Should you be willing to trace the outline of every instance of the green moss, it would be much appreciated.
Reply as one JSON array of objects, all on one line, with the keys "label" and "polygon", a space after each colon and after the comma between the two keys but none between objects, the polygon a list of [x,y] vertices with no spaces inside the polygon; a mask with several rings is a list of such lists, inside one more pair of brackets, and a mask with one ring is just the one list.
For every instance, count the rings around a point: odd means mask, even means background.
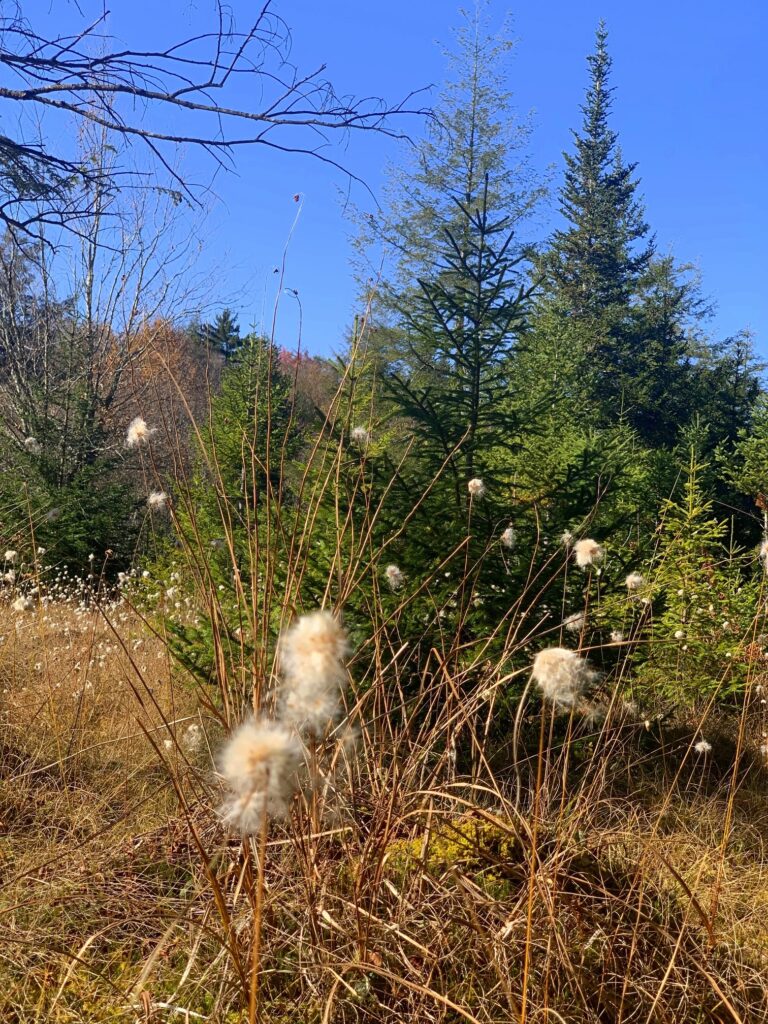
[{"label": "green moss", "polygon": [[436,877],[441,877],[456,869],[469,876],[487,892],[501,896],[508,892],[510,875],[515,874],[521,860],[522,848],[520,841],[512,831],[491,822],[468,816],[461,816],[436,823],[427,838],[422,834],[412,839],[396,840],[389,845],[386,857],[386,868],[401,884],[416,870],[421,869]]}]

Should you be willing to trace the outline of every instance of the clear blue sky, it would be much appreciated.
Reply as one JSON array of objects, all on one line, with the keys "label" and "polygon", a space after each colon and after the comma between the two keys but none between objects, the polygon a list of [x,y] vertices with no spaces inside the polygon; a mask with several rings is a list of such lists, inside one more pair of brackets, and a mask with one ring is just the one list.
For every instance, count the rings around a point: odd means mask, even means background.
[{"label": "clear blue sky", "polygon": [[[595,27],[600,17],[607,19],[616,86],[614,118],[626,160],[637,161],[648,217],[662,250],[700,265],[705,290],[718,304],[712,333],[723,337],[745,327],[754,330],[759,353],[768,357],[768,289],[766,283],[768,152],[768,64],[764,53],[768,30],[767,0],[662,0],[636,4],[621,0],[543,0],[511,7],[519,47],[509,67],[509,83],[521,111],[534,110],[533,159],[541,169],[555,162],[559,176],[570,127],[576,126],[586,81],[585,55],[592,50]],[[273,303],[277,267],[296,211],[293,194],[301,192],[305,201],[288,252],[286,285],[300,292],[304,318],[304,347],[321,354],[339,347],[355,310],[355,292],[349,265],[349,223],[341,212],[344,177],[304,157],[288,157],[260,148],[238,154],[237,174],[218,176],[215,185],[220,200],[204,227],[205,263],[217,267],[209,293],[210,302],[225,301],[239,312],[242,326],[261,321]],[[394,100],[415,87],[440,83],[444,71],[438,41],[449,41],[459,5],[451,0],[390,0],[365,4],[355,0],[275,0],[275,6],[293,29],[293,60],[304,69],[324,63],[339,92],[383,95]],[[148,47],[186,34],[208,20],[212,0],[113,0],[111,30],[124,41]],[[397,144],[368,135],[352,140],[345,152],[334,153],[379,192],[385,161],[398,159]],[[290,347],[296,340],[296,305],[291,299],[281,309],[278,341]],[[262,4],[230,0],[240,25]],[[510,6],[494,0],[490,8],[498,24]],[[362,206],[371,200],[357,187],[352,196]]]}]

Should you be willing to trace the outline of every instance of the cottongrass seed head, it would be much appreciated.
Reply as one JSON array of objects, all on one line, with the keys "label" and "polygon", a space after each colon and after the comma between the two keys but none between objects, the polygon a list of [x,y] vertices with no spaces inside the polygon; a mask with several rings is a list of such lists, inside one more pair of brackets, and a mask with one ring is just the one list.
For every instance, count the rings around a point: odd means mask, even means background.
[{"label": "cottongrass seed head", "polygon": [[565,530],[561,535],[560,542],[564,547],[569,548],[573,545],[574,539],[573,533],[569,530]]},{"label": "cottongrass seed head", "polygon": [[189,753],[193,754],[198,752],[204,747],[204,734],[199,724],[195,723],[191,723],[184,731],[181,738],[181,746]]},{"label": "cottongrass seed head", "polygon": [[633,572],[626,576],[625,583],[628,590],[631,591],[637,590],[643,586],[645,582],[644,578],[641,573]]},{"label": "cottongrass seed head", "polygon": [[537,654],[532,667],[532,679],[538,686],[544,698],[559,707],[572,708],[596,678],[596,674],[591,668],[586,660],[573,651],[564,648],[556,647],[543,650]]},{"label": "cottongrass seed head", "polygon": [[219,770],[229,790],[229,796],[219,811],[224,822],[245,836],[261,831],[265,814],[269,817],[284,817],[288,814],[291,802],[298,785],[298,772],[303,758],[303,749],[296,735],[282,724],[264,720],[250,719],[239,726],[226,743],[220,755]]},{"label": "cottongrass seed head", "polygon": [[21,595],[14,600],[11,606],[13,610],[18,613],[22,613],[30,611],[34,608],[35,604],[34,600],[29,596],[25,595]]},{"label": "cottongrass seed head", "polygon": [[386,567],[384,574],[389,587],[393,591],[397,591],[402,588],[404,581],[404,575],[398,566],[394,564],[391,564]]},{"label": "cottongrass seed head", "polygon": [[350,439],[357,447],[364,448],[368,446],[370,438],[369,430],[362,426],[354,426],[350,433]]},{"label": "cottongrass seed head", "polygon": [[14,564],[18,556],[18,552],[13,549],[7,549],[4,554],[4,561],[9,564]]},{"label": "cottongrass seed head", "polygon": [[25,439],[23,443],[25,450],[32,455],[39,455],[42,451],[42,447],[36,438],[30,436]]},{"label": "cottongrass seed head", "polygon": [[132,448],[148,443],[152,436],[155,432],[154,428],[150,428],[142,416],[137,416],[131,422],[127,430],[126,441],[127,447]]},{"label": "cottongrass seed head", "polygon": [[300,617],[281,638],[279,645],[279,665],[282,678],[281,707],[283,718],[300,729],[320,736],[340,718],[342,709],[341,698],[347,677],[344,660],[348,652],[348,638],[343,628],[330,612],[318,610]]},{"label": "cottongrass seed head", "polygon": [[513,527],[510,524],[503,532],[500,539],[502,545],[508,549],[512,549],[515,545],[516,541],[516,533]]},{"label": "cottongrass seed head", "polygon": [[162,511],[165,507],[167,500],[167,496],[165,492],[160,490],[154,490],[148,495],[147,502],[149,508],[154,511]]},{"label": "cottongrass seed head", "polygon": [[468,481],[468,490],[471,497],[479,499],[483,498],[486,492],[486,488],[482,479],[478,478],[474,478]]},{"label": "cottongrass seed head", "polygon": [[579,567],[586,568],[602,560],[604,556],[604,550],[595,540],[588,538],[577,541],[573,546],[576,562]]},{"label": "cottongrass seed head", "polygon": [[585,624],[585,616],[583,612],[575,612],[564,619],[563,625],[567,632],[580,633]]},{"label": "cottongrass seed head", "polygon": [[694,749],[697,754],[705,756],[712,752],[712,745],[707,740],[702,738],[695,744]]}]

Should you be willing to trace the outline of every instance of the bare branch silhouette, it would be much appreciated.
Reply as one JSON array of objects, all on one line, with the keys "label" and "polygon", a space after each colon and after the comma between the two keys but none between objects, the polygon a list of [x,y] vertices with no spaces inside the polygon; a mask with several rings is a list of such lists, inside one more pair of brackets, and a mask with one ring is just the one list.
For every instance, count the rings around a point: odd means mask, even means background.
[{"label": "bare branch silhouette", "polygon": [[[144,172],[115,166],[105,181],[102,168],[64,154],[42,131],[34,141],[21,129],[16,137],[0,133],[0,218],[13,233],[31,232],[41,224],[69,227],[88,208],[89,192],[128,186],[157,187],[157,172],[164,174],[175,201],[196,201],[194,186],[175,168],[173,153],[180,144],[206,152],[215,167],[232,167],[237,149],[261,145],[283,152],[308,155],[357,177],[326,149],[352,132],[376,132],[395,138],[407,137],[402,127],[404,116],[430,114],[415,102],[416,92],[392,105],[379,98],[338,95],[325,75],[325,64],[305,74],[290,62],[291,36],[287,25],[266,0],[250,28],[239,31],[221,2],[217,2],[217,25],[211,30],[157,50],[110,49],[111,39],[106,31],[107,9],[72,35],[46,36],[34,28],[18,7],[12,14],[0,14],[0,64],[6,79],[0,86],[0,100],[21,112],[64,114],[103,129],[116,148],[140,144],[148,157]],[[233,105],[232,93],[236,91],[240,105]]]}]

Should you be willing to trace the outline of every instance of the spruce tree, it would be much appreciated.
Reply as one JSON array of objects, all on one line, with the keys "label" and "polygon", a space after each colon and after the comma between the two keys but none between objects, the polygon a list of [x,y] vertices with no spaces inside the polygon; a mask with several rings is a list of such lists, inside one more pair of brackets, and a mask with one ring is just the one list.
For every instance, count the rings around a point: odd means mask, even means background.
[{"label": "spruce tree", "polygon": [[564,153],[566,168],[560,195],[560,211],[569,225],[555,233],[542,264],[557,299],[570,315],[597,328],[614,327],[626,310],[638,279],[648,266],[654,246],[645,240],[649,230],[637,193],[638,183],[634,176],[636,164],[624,164],[617,137],[609,122],[613,90],[609,83],[612,61],[607,49],[607,29],[602,21],[597,30],[595,52],[588,57],[590,83],[582,109],[583,119],[581,132],[573,132],[575,153]]},{"label": "spruce tree", "polygon": [[470,218],[484,202],[493,220],[504,217],[515,234],[513,243],[519,255],[525,245],[520,230],[545,191],[530,165],[528,150],[531,123],[517,114],[508,85],[509,64],[515,45],[507,22],[495,33],[489,28],[487,0],[462,13],[464,21],[455,34],[456,48],[445,53],[449,75],[435,106],[435,115],[422,142],[396,166],[390,168],[382,212],[364,218],[358,243],[360,276],[366,279],[365,293],[371,280],[376,283],[373,312],[367,321],[378,331],[369,344],[385,350],[385,355],[409,361],[411,349],[396,328],[400,311],[421,293],[419,281],[433,275],[442,259],[446,228],[459,243],[474,231]]},{"label": "spruce tree", "polygon": [[493,454],[516,447],[517,428],[503,402],[509,390],[515,342],[524,324],[528,293],[520,268],[521,257],[515,255],[510,219],[492,215],[487,181],[479,204],[474,210],[457,201],[465,228],[460,239],[447,227],[434,276],[420,280],[420,293],[401,315],[401,329],[412,356],[406,366],[394,366],[384,378],[398,414],[406,417],[417,443],[422,471],[431,476],[444,465],[451,476],[456,510],[460,512],[467,504],[467,481],[481,474],[490,480],[493,470]]},{"label": "spruce tree", "polygon": [[[373,500],[383,499],[376,524],[377,538],[409,579],[429,581],[423,600],[408,610],[417,622],[434,621],[436,629],[464,636],[485,630],[509,609],[510,587],[518,569],[517,557],[483,559],[489,545],[497,552],[501,533],[512,524],[510,463],[521,433],[508,401],[515,388],[514,363],[528,305],[527,245],[523,226],[543,191],[527,160],[530,123],[516,115],[507,83],[513,43],[506,24],[498,34],[488,30],[488,3],[480,3],[464,17],[449,64],[450,79],[442,91],[426,138],[390,177],[383,214],[365,219],[361,246],[365,276],[377,282],[372,307],[356,346],[366,362],[355,365],[355,415],[372,425],[372,441],[366,453]],[[483,478],[486,494],[470,501],[469,480]],[[521,513],[513,519],[516,534],[529,532]],[[463,579],[460,594],[455,593],[457,579]],[[464,558],[475,568],[466,574]]]},{"label": "spruce tree", "polygon": [[[282,371],[278,349],[264,336],[247,335],[236,356],[225,365],[219,392],[212,397],[209,419],[195,436],[195,467],[191,478],[176,496],[176,541],[161,554],[156,573],[161,577],[183,565],[182,579],[193,579],[203,573],[208,585],[214,585],[217,600],[196,608],[195,624],[172,622],[168,625],[172,650],[181,663],[201,681],[207,681],[223,671],[215,656],[214,635],[226,637],[227,673],[234,679],[244,672],[244,650],[255,661],[264,655],[263,645],[255,650],[252,636],[246,640],[251,594],[257,592],[265,630],[272,624],[274,593],[282,597],[281,580],[275,580],[275,567],[281,570],[285,559],[274,556],[292,530],[279,525],[285,519],[290,523],[295,512],[287,474],[302,441],[296,418],[290,378]],[[191,601],[200,599],[198,588],[189,595]],[[273,613],[279,617],[279,605]]]},{"label": "spruce tree", "polygon": [[375,266],[384,251],[384,274],[358,347],[365,355],[371,386],[358,382],[358,392],[366,396],[368,415],[402,425],[406,441],[412,424],[420,438],[418,473],[426,479],[447,457],[447,472],[453,475],[454,509],[464,507],[467,473],[475,475],[480,447],[489,466],[497,438],[510,445],[515,430],[500,400],[510,392],[511,361],[522,326],[522,295],[525,290],[523,224],[543,192],[529,166],[527,151],[530,124],[516,115],[507,83],[510,56],[515,46],[507,23],[496,34],[488,29],[488,3],[479,3],[471,13],[464,12],[454,51],[448,54],[449,78],[436,105],[435,118],[413,161],[390,174],[384,214],[369,220],[361,244]]},{"label": "spruce tree", "polygon": [[212,352],[222,355],[225,359],[229,359],[237,353],[243,343],[240,334],[240,329],[236,319],[230,309],[225,309],[210,323],[203,323],[196,328],[196,335],[199,341]]},{"label": "spruce tree", "polygon": [[595,396],[600,419],[606,425],[622,419],[634,426],[634,413],[642,397],[635,385],[639,366],[647,356],[632,308],[640,281],[650,268],[654,243],[647,240],[649,230],[637,192],[636,165],[624,163],[615,130],[609,125],[614,92],[609,83],[612,63],[607,47],[607,29],[601,21],[597,31],[595,52],[588,57],[590,82],[582,109],[582,130],[573,132],[574,152],[565,154],[565,177],[560,192],[560,211],[567,225],[556,232],[538,265],[544,284],[542,305],[553,309],[569,336],[568,359],[583,388]]},{"label": "spruce tree", "polygon": [[745,573],[750,558],[741,550],[734,547],[728,523],[715,517],[715,506],[703,483],[708,471],[691,448],[680,494],[664,503],[660,511],[655,553],[646,570],[654,615],[647,618],[637,659],[637,675],[642,690],[676,701],[684,700],[694,705],[713,698],[726,699],[744,688],[749,679],[749,664],[742,651],[754,632],[759,582]]}]

